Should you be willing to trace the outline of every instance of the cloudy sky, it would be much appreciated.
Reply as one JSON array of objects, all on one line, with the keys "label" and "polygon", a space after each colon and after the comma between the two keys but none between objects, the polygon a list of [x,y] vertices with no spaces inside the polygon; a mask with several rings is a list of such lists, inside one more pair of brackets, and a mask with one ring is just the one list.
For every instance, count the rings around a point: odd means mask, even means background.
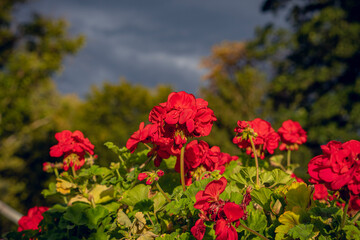
[{"label": "cloudy sky", "polygon": [[70,32],[74,35],[81,33],[87,37],[86,46],[74,57],[70,57],[65,60],[64,69],[61,75],[55,77],[58,88],[63,93],[76,93],[83,97],[88,92],[91,85],[95,84],[100,86],[103,81],[117,82],[122,76],[130,82],[153,87],[160,83],[171,84],[177,91],[184,90],[195,94],[201,83],[201,78],[205,70],[199,68],[199,62],[202,57],[209,55],[212,46],[225,40],[232,41],[243,41],[253,37],[255,27],[263,25],[271,21],[281,24],[280,20],[269,14],[264,15],[260,11],[261,0],[161,0],[60,0],[32,0],[19,14],[25,15],[33,11],[39,12],[48,16],[66,18],[71,24]]}]

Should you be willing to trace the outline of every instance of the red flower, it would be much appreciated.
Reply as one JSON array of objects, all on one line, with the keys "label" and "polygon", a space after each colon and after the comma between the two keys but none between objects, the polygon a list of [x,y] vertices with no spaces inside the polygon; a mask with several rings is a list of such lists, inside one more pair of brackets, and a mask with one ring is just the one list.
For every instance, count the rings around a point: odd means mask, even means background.
[{"label": "red flower", "polygon": [[223,177],[218,180],[214,180],[212,181],[206,186],[204,191],[200,191],[195,195],[196,201],[194,205],[195,209],[207,210],[212,202],[218,202],[219,200],[219,195],[224,191],[227,184],[227,181],[225,177]]},{"label": "red flower", "polygon": [[259,118],[257,118],[252,121],[238,121],[237,126],[234,131],[237,133],[233,140],[234,145],[235,144],[239,146],[237,147],[246,149],[246,153],[254,157],[254,154],[251,145],[250,137],[252,137],[254,142],[255,148],[258,152],[261,159],[265,159],[265,151],[266,149],[271,155],[278,146],[280,138],[279,136],[271,126],[272,125],[268,122]]},{"label": "red flower", "polygon": [[18,222],[19,227],[18,228],[18,232],[25,230],[36,230],[40,228],[38,226],[39,224],[43,218],[42,214],[50,208],[46,207],[34,207],[30,209],[29,210],[26,216],[21,217]]},{"label": "red flower", "polygon": [[236,204],[231,202],[228,202],[224,205],[223,210],[225,214],[226,218],[227,219],[220,219],[216,221],[215,228],[215,233],[217,236],[216,240],[236,240],[238,239],[238,235],[236,230],[232,224],[232,222],[236,222],[237,227],[240,224],[239,219],[244,217],[244,210],[240,206]]},{"label": "red flower", "polygon": [[191,229],[191,232],[196,239],[198,240],[202,240],[204,236],[206,230],[206,226],[205,226],[203,221],[202,219],[198,219],[195,224]]},{"label": "red flower", "polygon": [[304,182],[304,180],[298,177],[293,173],[291,174],[291,178],[296,178],[294,179],[298,182]]},{"label": "red flower", "polygon": [[216,119],[212,110],[207,107],[207,103],[204,99],[196,98],[194,95],[183,92],[174,92],[169,95],[167,102],[159,104],[152,109],[149,115],[149,120],[152,124],[145,126],[142,124],[137,132],[135,132],[127,142],[126,146],[132,153],[136,148],[138,143],[141,142],[146,143],[151,142],[153,145],[153,150],[148,154],[156,155],[156,166],[158,166],[163,158],[167,158],[171,155],[179,155],[182,147],[187,141],[189,137],[196,137],[205,136],[210,133],[213,123]]},{"label": "red flower", "polygon": [[313,199],[316,200],[327,200],[328,198],[328,192],[326,187],[324,186],[326,185],[320,184],[315,184],[314,186],[314,190]]},{"label": "red flower", "polygon": [[164,175],[164,172],[161,170],[157,170],[156,174],[160,177]]},{"label": "red flower", "polygon": [[146,125],[148,126],[144,127],[144,122],[141,122],[139,128],[139,130],[134,133],[127,142],[126,145],[126,149],[127,147],[132,154],[135,150],[139,142],[149,142],[150,140],[148,139],[152,129],[151,130],[152,125]]},{"label": "red flower", "polygon": [[326,145],[322,145],[323,154],[315,157],[311,159],[308,165],[308,172],[311,177],[310,182],[315,183],[321,183],[331,190],[338,190],[341,188],[346,186],[354,194],[360,194],[360,142],[355,140],[350,140],[350,141],[343,143],[335,141],[331,141]]},{"label": "red flower", "polygon": [[283,122],[282,126],[279,128],[278,133],[280,136],[282,144],[280,145],[279,149],[283,151],[288,149],[291,150],[298,150],[299,145],[300,145],[306,142],[307,138],[306,132],[297,121],[288,120]]},{"label": "red flower", "polygon": [[250,194],[251,188],[247,189],[242,202],[240,205],[219,199],[219,196],[225,189],[227,182],[226,178],[222,177],[221,179],[212,181],[206,186],[204,191],[200,191],[195,195],[196,201],[194,207],[200,210],[200,218],[196,223],[196,225],[190,230],[197,240],[202,239],[205,231],[203,221],[214,221],[215,223],[214,227],[216,236],[216,239],[225,240],[225,239],[236,240],[239,238],[236,230],[232,224],[234,221],[237,228],[240,224],[240,219],[246,220],[247,216],[246,207],[252,199]]},{"label": "red flower", "polygon": [[138,176],[138,180],[141,181],[142,181],[148,177],[148,174],[146,173],[139,173]]},{"label": "red flower", "polygon": [[[193,140],[186,146],[184,158],[185,166],[184,168],[186,177],[192,178],[194,175],[196,179],[200,179],[200,176],[203,176],[202,172],[207,171],[211,172],[219,169],[221,175],[225,170],[225,165],[231,161],[239,159],[235,156],[230,156],[229,154],[221,152],[219,147],[215,146],[210,148],[208,144],[204,141]],[[178,156],[175,168],[176,172],[180,172],[180,157]],[[191,181],[188,183],[191,184]]]},{"label": "red flower", "polygon": [[93,150],[95,145],[92,145],[88,138],[84,138],[83,133],[77,130],[72,133],[72,132],[68,130],[63,131],[55,134],[55,138],[58,140],[58,144],[51,147],[50,150],[50,157],[59,157],[64,156],[64,164],[63,168],[66,172],[69,167],[74,166],[76,171],[84,165],[85,161],[84,157],[86,152],[92,155],[94,154]]}]

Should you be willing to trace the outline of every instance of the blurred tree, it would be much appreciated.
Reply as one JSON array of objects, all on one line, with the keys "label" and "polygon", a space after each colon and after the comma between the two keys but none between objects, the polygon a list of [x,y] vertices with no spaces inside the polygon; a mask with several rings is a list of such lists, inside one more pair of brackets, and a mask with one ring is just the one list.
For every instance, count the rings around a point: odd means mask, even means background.
[{"label": "blurred tree", "polygon": [[323,144],[333,139],[344,141],[351,139],[358,139],[360,134],[360,43],[360,2],[356,0],[305,0],[301,1],[287,0],[265,0],[263,6],[263,11],[276,12],[282,10],[288,11],[287,17],[292,27],[287,31],[276,29],[272,26],[268,26],[258,31],[258,37],[252,43],[260,58],[271,60],[275,71],[270,90],[270,96],[273,101],[273,105],[277,122],[290,118],[298,121],[308,130],[310,146],[318,150],[318,144]]},{"label": "blurred tree", "polygon": [[255,67],[255,63],[245,42],[224,42],[213,47],[211,55],[202,60],[202,67],[209,69],[209,73],[203,77],[207,82],[207,86],[201,89],[201,96],[208,101],[218,120],[214,124],[211,135],[204,139],[212,145],[221,146],[222,151],[234,154],[239,152],[238,148],[231,142],[234,136],[234,129],[238,120],[251,120],[257,117],[265,116],[264,98],[267,88],[267,83],[264,75]]},{"label": "blurred tree", "polygon": [[100,88],[94,86],[84,102],[78,108],[78,113],[73,122],[73,129],[81,130],[90,140],[95,146],[95,153],[99,155],[99,160],[103,165],[114,160],[115,155],[104,146],[104,143],[110,141],[121,147],[125,145],[130,136],[138,129],[141,121],[148,122],[148,116],[151,109],[156,105],[167,100],[167,96],[172,92],[171,88],[166,86],[160,86],[155,89],[149,89],[140,85],[133,85],[122,79],[119,84],[104,83],[102,87]]},{"label": "blurred tree", "polygon": [[[62,107],[62,101],[55,89],[51,76],[60,70],[62,61],[66,55],[76,53],[85,40],[81,36],[72,38],[68,36],[66,29],[67,25],[65,21],[48,19],[35,14],[29,21],[22,23],[15,20],[14,9],[21,6],[26,0],[1,0],[0,5],[0,132],[0,185],[1,199],[21,212],[25,212],[30,207],[36,204],[40,204],[39,199],[42,182],[42,162],[47,160],[50,143],[48,139],[53,138],[53,134],[56,129],[55,120],[57,112]],[[4,218],[0,216],[0,232],[7,230]]]}]

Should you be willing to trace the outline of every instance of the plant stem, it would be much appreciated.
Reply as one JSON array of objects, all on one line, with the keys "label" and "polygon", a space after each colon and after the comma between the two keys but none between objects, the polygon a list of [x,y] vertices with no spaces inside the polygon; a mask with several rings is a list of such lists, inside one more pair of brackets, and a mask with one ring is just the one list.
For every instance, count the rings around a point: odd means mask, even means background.
[{"label": "plant stem", "polygon": [[181,182],[183,189],[184,192],[186,190],[185,183],[184,167],[184,157],[185,149],[185,145],[181,148],[180,163],[180,170],[181,178]]},{"label": "plant stem", "polygon": [[156,182],[156,186],[158,190],[159,190],[169,203],[171,202],[170,198],[169,198],[160,186],[158,182]]},{"label": "plant stem", "polygon": [[256,169],[256,185],[259,186],[260,186],[259,175],[259,168],[257,154],[254,142],[253,143],[253,139],[251,135],[249,137],[253,151],[255,159]]},{"label": "plant stem", "polygon": [[351,222],[354,223],[359,219],[360,215],[360,211],[359,210],[353,218],[352,218]]},{"label": "plant stem", "polygon": [[341,229],[342,229],[344,228],[347,217],[347,212],[349,205],[349,201],[346,201],[345,206],[343,210],[343,214],[341,224]]},{"label": "plant stem", "polygon": [[288,169],[291,163],[291,151],[292,150],[288,149],[287,154],[287,165]]},{"label": "plant stem", "polygon": [[54,172],[56,176],[56,178],[59,178],[59,173],[57,168],[54,168]]},{"label": "plant stem", "polygon": [[74,166],[71,167],[74,178],[76,178],[77,177],[76,172]]},{"label": "plant stem", "polygon": [[262,239],[266,240],[270,240],[269,239],[259,233],[252,229],[247,227],[248,226],[243,225],[240,221],[240,226],[241,226],[248,231],[254,234]]},{"label": "plant stem", "polygon": [[154,226],[154,224],[148,212],[146,214],[150,221],[153,226]]}]

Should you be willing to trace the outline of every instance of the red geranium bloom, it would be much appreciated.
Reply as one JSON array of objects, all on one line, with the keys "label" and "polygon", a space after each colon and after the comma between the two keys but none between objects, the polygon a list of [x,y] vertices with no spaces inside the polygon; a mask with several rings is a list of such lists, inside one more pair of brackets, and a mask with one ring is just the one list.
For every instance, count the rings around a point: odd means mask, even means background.
[{"label": "red geranium bloom", "polygon": [[238,239],[238,235],[236,230],[232,224],[232,222],[236,222],[237,227],[240,223],[238,219],[243,218],[244,214],[244,210],[238,205],[234,203],[230,202],[228,202],[224,205],[223,209],[226,219],[220,219],[216,221],[215,228],[215,234],[217,235],[216,239],[219,240],[236,240]]},{"label": "red geranium bloom", "polygon": [[251,136],[254,142],[255,148],[258,152],[257,154],[259,155],[261,159],[265,159],[265,149],[271,154],[273,154],[278,145],[280,138],[279,136],[271,126],[272,125],[268,122],[259,118],[257,118],[252,121],[238,121],[237,126],[234,131],[238,134],[233,138],[233,143],[237,145],[240,148],[246,149],[246,153],[254,157],[254,155],[251,144],[250,137]]},{"label": "red geranium bloom", "polygon": [[314,186],[314,190],[313,199],[316,200],[327,200],[328,198],[328,194],[329,196],[328,192],[327,187],[326,189],[325,185],[321,184],[315,184]]},{"label": "red geranium bloom", "polygon": [[250,193],[251,189],[247,189],[242,202],[240,205],[219,199],[219,196],[225,189],[227,182],[226,178],[222,177],[221,179],[212,181],[206,186],[204,191],[200,191],[195,195],[196,201],[194,207],[200,210],[199,219],[191,230],[192,233],[197,240],[201,240],[203,238],[205,231],[204,220],[209,221],[214,221],[215,223],[214,227],[216,236],[216,239],[225,240],[225,239],[236,240],[239,238],[236,230],[232,224],[234,221],[237,228],[240,224],[240,219],[247,220],[246,206],[251,202],[251,197]]},{"label": "red geranium bloom", "polygon": [[291,150],[298,150],[299,145],[300,145],[306,142],[307,138],[306,132],[297,121],[288,120],[283,122],[282,126],[279,128],[278,133],[280,136],[282,144],[280,145],[279,149],[283,151],[288,149]]},{"label": "red geranium bloom", "polygon": [[292,178],[296,178],[294,179],[298,182],[304,182],[304,180],[298,177],[293,173],[291,175]]},{"label": "red geranium bloom", "polygon": [[74,166],[76,171],[84,165],[85,161],[84,157],[86,152],[92,155],[94,154],[93,150],[95,145],[92,145],[88,138],[84,138],[83,133],[77,130],[72,133],[72,132],[68,130],[63,131],[55,134],[55,138],[58,140],[58,144],[51,147],[50,150],[50,157],[59,157],[64,156],[64,164],[63,168],[66,172],[69,167]]},{"label": "red geranium bloom", "polygon": [[38,226],[41,221],[43,218],[42,214],[50,208],[47,207],[34,207],[30,209],[29,210],[26,216],[21,217],[18,222],[19,227],[18,228],[18,232],[25,230],[38,230],[39,228]]},{"label": "red geranium bloom", "polygon": [[208,103],[204,100],[182,91],[183,92],[174,92],[169,95],[167,102],[159,104],[152,109],[149,115],[150,127],[141,125],[139,130],[133,134],[131,138],[127,142],[126,146],[132,153],[136,148],[138,143],[141,142],[146,143],[150,142],[153,144],[153,148],[149,153],[149,155],[156,155],[155,161],[155,165],[159,166],[162,159],[170,157],[170,155],[179,155],[182,147],[187,142],[189,137],[196,137],[205,136],[210,133],[213,123],[216,119],[212,110],[207,107]]},{"label": "red geranium bloom", "polygon": [[[225,170],[225,165],[231,161],[239,159],[237,156],[232,156],[229,154],[221,152],[219,147],[215,146],[210,148],[208,144],[204,141],[193,140],[187,145],[185,150],[184,161],[185,165],[184,168],[185,172],[185,176],[191,178],[195,176],[196,179],[200,179],[200,174],[202,177],[204,171],[213,172],[211,171],[219,170],[221,175]],[[180,172],[180,157],[178,156],[175,168],[176,172]],[[191,180],[187,183],[191,184]]]},{"label": "red geranium bloom", "polygon": [[206,226],[205,226],[203,221],[202,219],[198,219],[195,224],[191,229],[191,232],[196,239],[199,240],[203,239],[204,235],[206,231]]},{"label": "red geranium bloom", "polygon": [[227,184],[227,181],[225,177],[221,177],[219,180],[214,180],[211,182],[206,186],[204,191],[200,191],[195,195],[196,201],[194,205],[195,209],[207,210],[210,205],[210,203],[219,201],[219,195],[224,191]]},{"label": "red geranium bloom", "polygon": [[341,188],[346,186],[354,194],[360,194],[360,142],[355,140],[350,140],[350,141],[343,143],[335,141],[331,141],[326,145],[322,145],[323,154],[315,157],[311,159],[308,165],[308,172],[311,177],[310,182],[315,183],[321,183],[331,190],[338,190]]}]

